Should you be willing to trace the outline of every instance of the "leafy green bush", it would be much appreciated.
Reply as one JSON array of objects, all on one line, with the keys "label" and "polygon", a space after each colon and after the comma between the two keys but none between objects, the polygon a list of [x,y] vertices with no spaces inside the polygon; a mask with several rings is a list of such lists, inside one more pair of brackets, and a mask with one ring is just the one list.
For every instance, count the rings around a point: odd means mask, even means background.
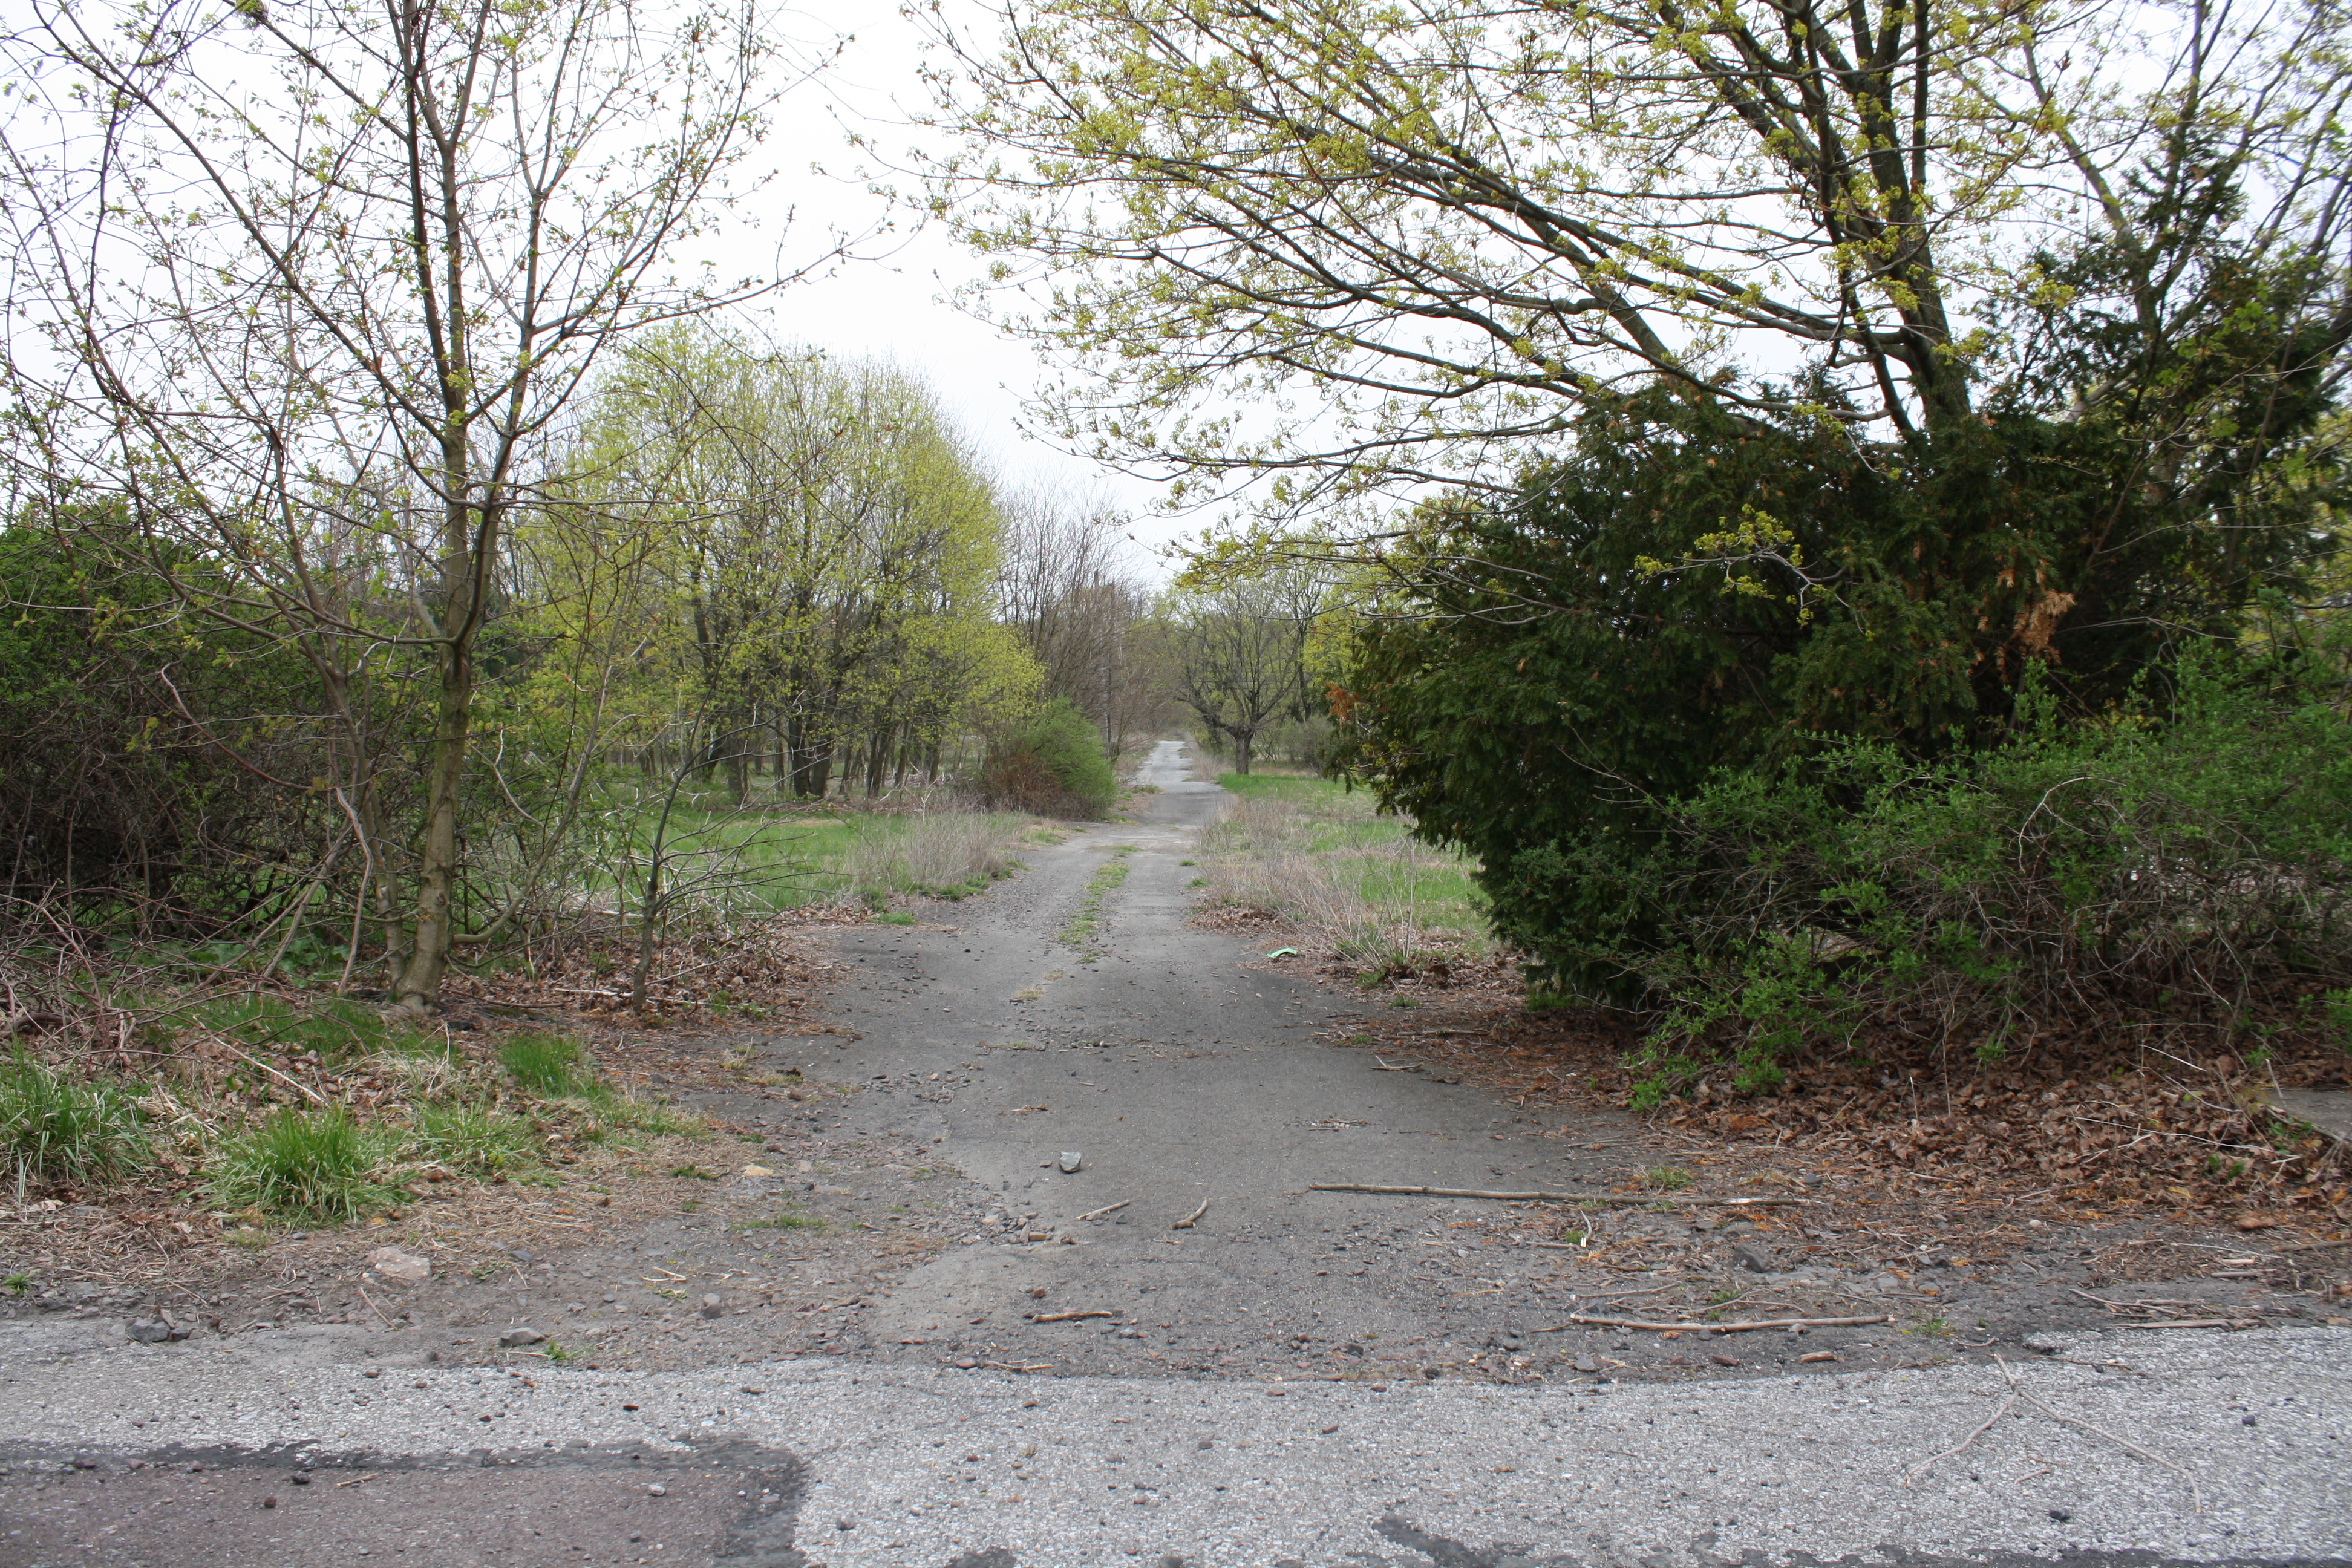
[{"label": "leafy green bush", "polygon": [[19,1053],[0,1074],[0,1146],[16,1181],[113,1178],[145,1163],[149,1152],[140,1111],[130,1095],[115,1085],[79,1083],[41,1062]]},{"label": "leafy green bush", "polygon": [[[2027,671],[2042,671],[2073,715],[2113,715],[2145,680],[2164,681],[2175,644],[2231,640],[2256,618],[2260,595],[2308,570],[2343,474],[2333,456],[2296,447],[2321,409],[2301,392],[2250,425],[2178,470],[2107,419],[1995,405],[1897,448],[1867,447],[1834,419],[1767,417],[1661,385],[1591,408],[1562,458],[1526,476],[1517,500],[1499,508],[1481,495],[1432,502],[1385,552],[1373,613],[1352,625],[1333,710],[1342,722],[1335,760],[1430,838],[1475,855],[1500,936],[1527,955],[1538,985],[1635,1005],[1654,996],[1653,951],[1677,943],[1673,901],[1659,887],[1685,850],[1679,804],[1727,770],[1774,780],[1832,736],[1930,762],[2003,745]],[[1790,402],[1838,406],[1833,389],[1798,386]]]},{"label": "leafy green bush", "polygon": [[341,1105],[305,1113],[289,1108],[222,1144],[215,1154],[211,1190],[215,1200],[231,1208],[256,1206],[286,1215],[331,1221],[352,1218],[384,1201],[389,1194],[370,1177],[384,1153],[380,1137],[361,1127]]},{"label": "leafy green bush", "polygon": [[1987,1061],[2085,1001],[2227,1016],[2262,976],[2290,971],[2328,977],[2352,971],[2352,731],[2331,660],[2188,655],[2179,663],[2170,700],[2136,700],[2098,723],[2064,722],[2045,688],[2029,681],[2006,744],[1924,762],[1885,742],[1838,742],[1782,768],[1728,771],[1670,810],[1668,833],[1637,880],[1655,936],[1625,958],[1670,1005],[1644,1047],[1654,1095],[1689,1079],[1727,1050],[1741,1089],[1769,1088],[1801,1043],[1843,1033],[1870,1007],[1922,1003]]},{"label": "leafy green bush", "polygon": [[2352,985],[2326,993],[2325,999],[2328,1017],[2336,1033],[2338,1043],[2347,1053],[2352,1053]]},{"label": "leafy green bush", "polygon": [[1117,796],[1117,781],[1093,722],[1067,698],[1057,698],[1047,703],[1030,724],[992,751],[986,766],[985,786],[992,800],[1021,809],[1055,815],[1092,816],[1106,811]]},{"label": "leafy green bush", "polygon": [[[123,516],[100,508],[44,515],[36,508],[0,518],[0,819],[10,823],[11,853],[0,869],[0,889],[28,897],[58,897],[92,921],[124,917],[146,932],[217,928],[282,895],[282,867],[317,853],[336,813],[327,800],[256,787],[241,756],[292,778],[317,772],[286,715],[314,710],[305,663],[289,643],[170,613],[171,595],[146,574],[122,566],[136,547]],[[178,563],[194,584],[209,575],[201,565]]]}]

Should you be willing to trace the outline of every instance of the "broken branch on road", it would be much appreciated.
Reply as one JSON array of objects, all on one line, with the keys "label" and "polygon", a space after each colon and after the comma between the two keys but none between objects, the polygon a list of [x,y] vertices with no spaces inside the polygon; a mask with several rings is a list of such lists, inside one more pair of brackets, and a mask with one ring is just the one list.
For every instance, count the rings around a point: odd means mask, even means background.
[{"label": "broken branch on road", "polygon": [[1940,1460],[1958,1456],[2014,1408],[2021,1395],[2013,1387],[2009,1398],[1986,1420],[1972,1430],[1953,1447],[1922,1461],[1905,1476],[1899,1484],[1904,1488],[1910,1488],[1918,1478]]},{"label": "broken branch on road", "polygon": [[1310,1184],[1308,1191],[1535,1202],[1585,1203],[1643,1206],[1658,1205],[1754,1207],[1811,1205],[1814,1200],[1788,1197],[1708,1197],[1682,1194],[1671,1197],[1655,1194],[1465,1189],[1428,1186],[1358,1184]]},{"label": "broken branch on road", "polygon": [[[1845,1327],[1882,1324],[1894,1321],[1886,1315],[1827,1318],[1793,1318],[1744,1321],[1727,1323],[1697,1321],[1667,1322],[1571,1314],[1569,1321],[1570,1324],[1610,1327],[1645,1331],[1703,1332],[1724,1333],[1769,1329]],[[1566,1325],[1537,1332],[1562,1331]]]}]

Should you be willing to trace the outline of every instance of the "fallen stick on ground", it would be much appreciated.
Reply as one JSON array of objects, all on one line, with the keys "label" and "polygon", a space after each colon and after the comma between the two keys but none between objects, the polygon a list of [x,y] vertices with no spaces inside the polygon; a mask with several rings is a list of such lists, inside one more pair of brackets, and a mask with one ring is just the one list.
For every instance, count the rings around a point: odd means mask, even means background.
[{"label": "fallen stick on ground", "polygon": [[215,1035],[209,1035],[209,1039],[252,1066],[281,1080],[322,1107],[329,1105],[330,1101],[320,1093],[266,1063],[258,1060]]},{"label": "fallen stick on ground", "polygon": [[1204,1198],[1199,1206],[1183,1219],[1177,1222],[1171,1227],[1176,1229],[1193,1228],[1198,1221],[1204,1215],[1210,1205],[1210,1199]]},{"label": "fallen stick on ground", "polygon": [[1766,1206],[1807,1205],[1813,1200],[1784,1197],[1738,1197],[1718,1198],[1690,1195],[1641,1194],[1462,1189],[1442,1187],[1352,1184],[1310,1184],[1308,1191],[1346,1192],[1391,1195],[1412,1195],[1509,1201],[1566,1202],[1641,1205],[1662,1204],[1709,1206]]},{"label": "fallen stick on ground", "polygon": [[358,1286],[358,1292],[362,1300],[388,1331],[394,1329],[394,1325],[365,1290],[363,1286]]},{"label": "fallen stick on ground", "polygon": [[[1695,1331],[1722,1333],[1766,1329],[1845,1327],[1879,1324],[1893,1321],[1890,1316],[1822,1318],[1798,1318],[1745,1321],[1725,1323],[1696,1321],[1668,1322],[1578,1315],[1571,1314],[1569,1321],[1572,1324],[1612,1327],[1646,1331]],[[1557,1329],[1538,1331],[1561,1331]]]},{"label": "fallen stick on ground", "polygon": [[1078,1215],[1073,1223],[1090,1220],[1129,1206],[1133,1200],[1124,1200]]},{"label": "fallen stick on ground", "polygon": [[1083,1310],[1053,1313],[1038,1314],[1031,1320],[1037,1323],[1048,1323],[1100,1318],[1110,1318],[1116,1315],[1109,1310]]},{"label": "fallen stick on ground", "polygon": [[1908,1489],[1924,1473],[1940,1460],[1955,1457],[1964,1451],[2003,1416],[2013,1409],[2021,1395],[2013,1390],[2009,1397],[1992,1415],[1971,1431],[1955,1447],[1923,1461],[1907,1473],[1899,1485]]},{"label": "fallen stick on ground", "polygon": [[1401,1072],[1420,1070],[1418,1065],[1390,1065],[1375,1055],[1376,1070]]},{"label": "fallen stick on ground", "polygon": [[2006,1363],[1996,1355],[1995,1360],[2016,1395],[2061,1423],[2074,1426],[2107,1439],[2126,1450],[2181,1476],[2191,1486],[2193,1511],[2201,1517],[2201,1491],[2194,1476],[2182,1467],[2084,1420],[2062,1414],[2023,1389]]},{"label": "fallen stick on ground", "polygon": [[2120,1325],[2128,1329],[2170,1329],[2241,1328],[2260,1326],[2260,1319],[2230,1319],[2210,1318],[2134,1322]]}]

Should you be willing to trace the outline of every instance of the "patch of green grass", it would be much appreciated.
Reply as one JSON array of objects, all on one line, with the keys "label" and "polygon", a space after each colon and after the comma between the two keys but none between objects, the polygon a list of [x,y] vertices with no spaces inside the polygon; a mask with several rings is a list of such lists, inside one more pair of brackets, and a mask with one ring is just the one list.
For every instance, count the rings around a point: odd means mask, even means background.
[{"label": "patch of green grass", "polygon": [[741,1228],[747,1229],[808,1230],[821,1232],[826,1228],[824,1222],[818,1217],[796,1211],[786,1211],[769,1217],[746,1223]]},{"label": "patch of green grass", "polygon": [[111,1084],[83,1082],[20,1053],[0,1073],[0,1155],[16,1181],[112,1179],[145,1163],[149,1151],[139,1108],[126,1090]]},{"label": "patch of green grass", "polygon": [[541,1352],[545,1360],[559,1363],[573,1361],[579,1352],[571,1350],[553,1341],[548,1341]]},{"label": "patch of green grass", "polygon": [[287,1109],[221,1144],[215,1153],[210,1188],[216,1201],[230,1208],[257,1207],[283,1215],[331,1222],[351,1219],[388,1200],[388,1192],[369,1178],[384,1153],[380,1138],[357,1123],[344,1107],[335,1106],[307,1113]]},{"label": "patch of green grass", "polygon": [[1955,1331],[1950,1323],[1941,1316],[1923,1320],[1918,1325],[1902,1331],[1927,1337],[1948,1337]]},{"label": "patch of green grass", "polygon": [[520,1087],[543,1098],[562,1098],[583,1095],[595,1085],[595,1076],[580,1042],[571,1037],[543,1034],[522,1034],[509,1037],[500,1048],[500,1062]]},{"label": "patch of green grass", "polygon": [[679,1114],[657,1104],[625,1097],[609,1096],[596,1101],[596,1125],[585,1134],[594,1141],[616,1132],[633,1132],[649,1136],[677,1136],[698,1140],[711,1137],[709,1122],[698,1117]]},{"label": "patch of green grass", "polygon": [[407,1152],[416,1159],[434,1161],[458,1173],[483,1177],[517,1173],[537,1164],[535,1131],[530,1121],[478,1105],[445,1106],[427,1104],[416,1109],[415,1130],[407,1141]]},{"label": "patch of green grass", "polygon": [[899,926],[914,926],[918,921],[913,914],[904,911],[887,911],[873,916],[874,923]]},{"label": "patch of green grass", "polygon": [[[827,802],[818,814],[779,803],[739,811],[723,787],[685,791],[669,818],[670,853],[707,865],[721,853],[735,869],[718,901],[730,909],[759,912],[861,899],[878,909],[893,895],[907,894],[954,900],[976,894],[1023,868],[1007,852],[1024,843],[1047,841],[1034,819],[1015,814],[948,811],[903,813],[860,810],[851,803]],[[615,776],[603,786],[611,811],[634,811],[643,787],[638,780]],[[649,820],[635,830],[635,852],[642,858],[649,841]],[[591,891],[610,897],[609,878],[600,879]]]},{"label": "patch of green grass", "polygon": [[1219,774],[1218,784],[1232,794],[1244,798],[1271,798],[1322,805],[1334,797],[1347,798],[1351,793],[1369,803],[1370,797],[1359,792],[1349,792],[1341,784],[1312,774],[1257,772],[1246,774],[1228,772]]},{"label": "patch of green grass", "polygon": [[687,1163],[672,1167],[667,1173],[672,1177],[703,1181],[717,1181],[717,1174],[696,1164]]},{"label": "patch of green grass", "polygon": [[1645,1171],[1643,1179],[1647,1185],[1667,1191],[1679,1191],[1691,1186],[1692,1178],[1688,1172],[1678,1167],[1662,1166]]},{"label": "patch of green grass", "polygon": [[1071,947],[1083,949],[1090,944],[1099,927],[1101,905],[1106,895],[1122,885],[1129,874],[1130,865],[1124,859],[1114,859],[1100,867],[1087,884],[1079,907],[1056,939]]},{"label": "patch of green grass", "polygon": [[33,1277],[28,1273],[19,1271],[6,1276],[5,1279],[0,1279],[0,1289],[5,1289],[11,1295],[21,1298],[28,1292],[33,1283]]}]

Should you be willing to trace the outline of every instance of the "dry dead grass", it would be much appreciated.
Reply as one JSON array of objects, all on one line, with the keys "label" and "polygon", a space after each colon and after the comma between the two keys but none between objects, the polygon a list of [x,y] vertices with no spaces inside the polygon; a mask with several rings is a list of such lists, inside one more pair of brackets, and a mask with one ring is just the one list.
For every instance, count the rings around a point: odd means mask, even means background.
[{"label": "dry dead grass", "polygon": [[1208,902],[1215,911],[1261,911],[1278,920],[1303,940],[1339,957],[1364,975],[1383,976],[1411,973],[1433,962],[1454,963],[1482,954],[1489,945],[1461,858],[1418,842],[1395,823],[1377,821],[1355,802],[1336,811],[1318,798],[1328,788],[1299,800],[1271,795],[1244,795],[1202,837],[1201,851]]}]

